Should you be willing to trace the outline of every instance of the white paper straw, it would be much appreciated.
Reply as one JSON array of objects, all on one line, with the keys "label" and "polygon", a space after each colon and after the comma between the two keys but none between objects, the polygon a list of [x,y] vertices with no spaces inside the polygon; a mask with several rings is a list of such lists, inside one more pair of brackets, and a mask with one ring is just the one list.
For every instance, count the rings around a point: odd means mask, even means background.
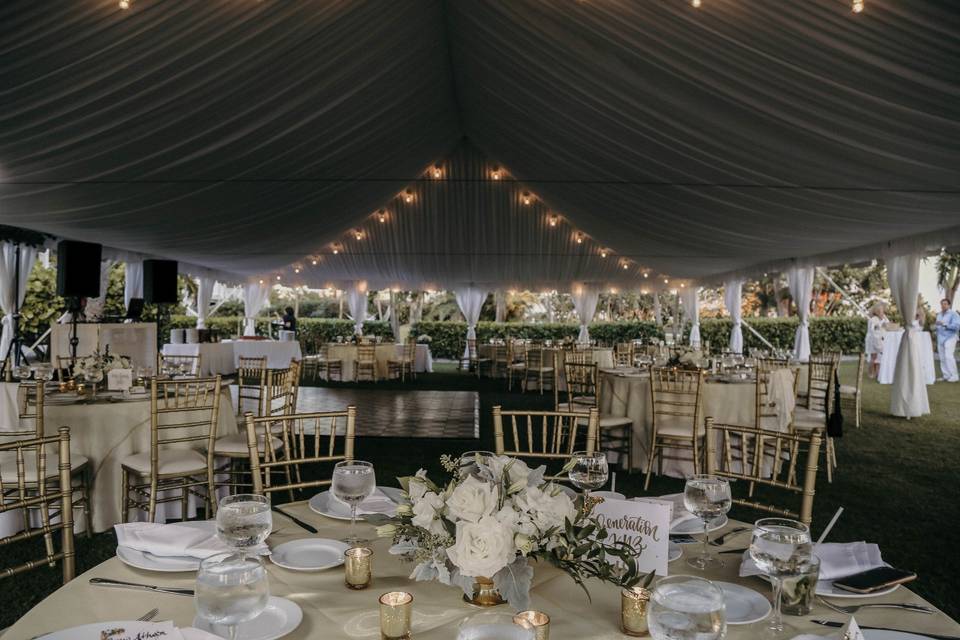
[{"label": "white paper straw", "polygon": [[616,483],[616,471],[612,472],[611,483],[611,487],[610,491],[615,493]]},{"label": "white paper straw", "polygon": [[838,509],[826,527],[823,531],[818,539],[816,544],[819,544],[823,542],[835,524],[842,513],[844,509],[841,505]]}]

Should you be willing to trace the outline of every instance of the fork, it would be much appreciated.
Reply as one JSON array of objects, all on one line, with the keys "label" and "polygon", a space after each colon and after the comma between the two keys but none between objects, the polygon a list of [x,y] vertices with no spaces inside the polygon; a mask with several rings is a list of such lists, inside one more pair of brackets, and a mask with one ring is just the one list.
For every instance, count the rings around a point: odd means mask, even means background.
[{"label": "fork", "polygon": [[855,605],[843,606],[834,604],[829,602],[823,598],[818,596],[817,599],[827,607],[839,613],[850,615],[855,613],[861,609],[868,608],[889,608],[902,609],[921,613],[930,614],[936,613],[934,609],[920,605],[905,603],[870,603]]},{"label": "fork", "polygon": [[[146,622],[150,621],[157,616],[159,612],[159,608],[154,608],[144,614],[140,617],[135,620],[139,621]],[[39,640],[55,632],[46,632],[32,637],[30,640]]]},{"label": "fork", "polygon": [[724,543],[727,536],[733,535],[750,529],[750,527],[737,527],[728,531],[714,539],[708,543],[712,546],[722,546]]}]

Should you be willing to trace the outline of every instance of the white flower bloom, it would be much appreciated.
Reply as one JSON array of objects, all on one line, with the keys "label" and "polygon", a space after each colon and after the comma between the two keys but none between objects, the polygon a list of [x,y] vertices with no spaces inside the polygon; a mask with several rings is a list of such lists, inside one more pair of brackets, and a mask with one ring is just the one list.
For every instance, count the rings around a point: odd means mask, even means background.
[{"label": "white flower bloom", "polygon": [[442,498],[434,492],[427,492],[422,497],[413,507],[413,512],[414,516],[411,521],[413,525],[427,530],[433,534],[443,534],[447,532],[440,519],[444,506],[444,502]]},{"label": "white flower bloom", "polygon": [[419,469],[415,475],[409,479],[408,492],[411,502],[415,503],[421,499],[428,489],[427,485],[424,481],[427,472],[423,469]]},{"label": "white flower bloom", "polygon": [[521,459],[505,456],[494,456],[483,459],[486,465],[491,471],[494,477],[499,480],[502,476],[505,468],[509,465],[509,480],[510,484],[522,482],[526,485],[527,477],[531,470]]},{"label": "white flower bloom", "polygon": [[491,515],[497,508],[499,497],[499,489],[486,482],[469,475],[464,481],[457,485],[447,501],[448,513],[451,520],[464,520],[475,523],[485,516]]},{"label": "white flower bloom", "polygon": [[476,523],[462,521],[457,524],[457,534],[455,544],[447,549],[448,557],[464,576],[475,577],[479,576],[491,577],[515,559],[516,555],[513,532],[508,528],[503,526],[493,516],[485,516]]},{"label": "white flower bloom", "polygon": [[551,495],[551,485],[546,485],[543,489],[536,487],[530,487],[524,492],[514,497],[515,504],[522,511],[526,512],[537,528],[542,533],[555,526],[563,526],[565,519],[575,520],[576,511],[573,503],[566,493],[560,492],[555,495]]},{"label": "white flower bloom", "polygon": [[522,555],[527,556],[534,550],[535,544],[533,540],[528,536],[521,533],[517,533],[514,538],[514,543],[518,552]]},{"label": "white flower bloom", "polygon": [[397,507],[396,512],[398,516],[408,516],[412,515],[412,509],[411,505],[407,504],[399,504]]},{"label": "white flower bloom", "polygon": [[500,510],[495,515],[496,519],[504,526],[515,532],[522,533],[528,536],[536,536],[538,532],[537,528],[526,514],[517,511],[512,502],[508,500]]}]

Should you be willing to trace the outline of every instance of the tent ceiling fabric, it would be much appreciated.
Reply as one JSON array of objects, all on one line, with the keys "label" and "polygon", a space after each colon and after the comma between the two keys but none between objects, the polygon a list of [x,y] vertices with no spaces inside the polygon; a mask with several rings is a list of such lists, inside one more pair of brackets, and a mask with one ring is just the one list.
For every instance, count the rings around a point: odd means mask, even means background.
[{"label": "tent ceiling fabric", "polygon": [[[778,261],[830,254],[863,257],[880,243],[923,234],[931,241],[960,239],[960,18],[949,2],[868,0],[865,13],[853,16],[844,0],[755,3],[742,0],[705,0],[699,11],[683,0],[632,3],[625,0],[475,2],[318,0],[246,3],[227,0],[137,1],[126,13],[107,0],[16,1],[0,5],[0,222],[247,275],[272,273],[324,251],[376,211],[443,157],[473,175],[485,163],[501,163],[521,184],[491,186],[476,179],[423,184],[426,206],[420,219],[397,219],[382,237],[371,230],[362,250],[322,260],[309,274],[318,280],[360,279],[399,286],[462,282],[533,286],[565,280],[623,282],[613,261],[581,257],[583,246],[570,246],[503,192],[525,188],[618,257],[672,277],[705,279]],[[498,246],[525,257],[518,261],[497,259]]]}]

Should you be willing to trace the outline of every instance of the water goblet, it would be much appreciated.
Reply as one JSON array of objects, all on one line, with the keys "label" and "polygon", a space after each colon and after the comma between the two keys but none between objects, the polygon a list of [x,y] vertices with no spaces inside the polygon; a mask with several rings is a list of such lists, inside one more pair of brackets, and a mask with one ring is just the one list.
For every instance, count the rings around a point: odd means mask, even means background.
[{"label": "water goblet", "polygon": [[270,497],[253,494],[237,494],[223,497],[220,501],[216,517],[218,535],[228,545],[236,549],[241,555],[245,555],[248,550],[262,544],[270,534],[272,527],[272,517]]},{"label": "water goblet", "polygon": [[473,475],[479,472],[479,465],[492,458],[496,457],[496,454],[489,451],[477,450],[463,453],[458,460],[458,474],[461,478],[465,478],[470,475]]},{"label": "water goblet", "polygon": [[333,473],[331,489],[334,496],[349,506],[351,510],[351,523],[349,533],[342,541],[352,545],[367,541],[358,537],[355,532],[356,515],[358,507],[362,501],[371,496],[376,488],[376,480],[373,464],[365,461],[346,460],[336,463]]},{"label": "water goblet", "polygon": [[269,587],[267,574],[260,557],[227,553],[212,556],[202,561],[198,571],[195,590],[195,606],[199,617],[209,622],[214,632],[216,626],[225,627],[230,640],[237,639],[237,625],[254,619],[264,611],[269,601]]},{"label": "water goblet", "polygon": [[771,579],[773,591],[773,610],[766,632],[767,637],[775,638],[793,635],[793,631],[785,628],[781,615],[781,594],[783,578],[798,576],[804,572],[809,564],[813,548],[809,529],[804,523],[782,518],[765,518],[755,522],[749,553],[759,570]]},{"label": "water goblet", "polygon": [[709,553],[709,521],[725,514],[730,510],[732,503],[729,482],[725,478],[708,475],[694,475],[686,481],[684,493],[684,507],[703,521],[704,531],[703,545],[701,554],[688,559],[687,564],[700,570],[723,566],[723,561]]},{"label": "water goblet", "polygon": [[648,622],[650,634],[654,640],[719,640],[725,637],[726,627],[725,603],[723,591],[709,580],[693,576],[677,575],[660,579],[651,594],[648,610]]},{"label": "water goblet", "polygon": [[604,452],[595,452],[577,451],[572,454],[568,474],[571,483],[583,492],[584,510],[588,509],[590,491],[598,489],[606,483],[608,478],[608,463]]}]

